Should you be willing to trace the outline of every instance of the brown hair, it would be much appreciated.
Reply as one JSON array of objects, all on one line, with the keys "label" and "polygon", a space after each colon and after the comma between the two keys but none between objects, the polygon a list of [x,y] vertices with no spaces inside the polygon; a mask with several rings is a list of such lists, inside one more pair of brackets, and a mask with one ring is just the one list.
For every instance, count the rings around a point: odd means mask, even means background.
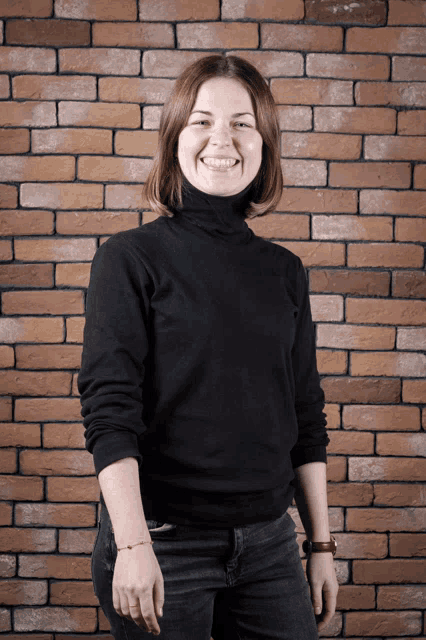
[{"label": "brown hair", "polygon": [[182,186],[183,176],[177,157],[178,136],[186,125],[199,88],[207,80],[217,77],[233,78],[241,82],[251,97],[258,130],[263,139],[262,162],[258,173],[253,182],[254,196],[246,213],[249,219],[274,209],[282,195],[283,181],[280,160],[280,133],[275,104],[269,86],[256,68],[248,62],[237,56],[212,55],[200,59],[186,68],[177,79],[173,90],[162,111],[159,130],[159,142],[150,173],[143,188],[146,199],[155,213],[170,217],[174,216],[171,210],[182,203]]}]

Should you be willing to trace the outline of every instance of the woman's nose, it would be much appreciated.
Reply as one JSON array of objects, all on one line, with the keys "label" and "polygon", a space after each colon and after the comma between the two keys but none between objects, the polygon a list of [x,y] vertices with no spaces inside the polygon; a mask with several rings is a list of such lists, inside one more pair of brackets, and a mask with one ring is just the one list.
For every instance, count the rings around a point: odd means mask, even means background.
[{"label": "woman's nose", "polygon": [[215,144],[219,146],[228,146],[232,144],[232,137],[228,127],[224,126],[219,126],[214,128],[211,134],[210,139],[210,144]]}]

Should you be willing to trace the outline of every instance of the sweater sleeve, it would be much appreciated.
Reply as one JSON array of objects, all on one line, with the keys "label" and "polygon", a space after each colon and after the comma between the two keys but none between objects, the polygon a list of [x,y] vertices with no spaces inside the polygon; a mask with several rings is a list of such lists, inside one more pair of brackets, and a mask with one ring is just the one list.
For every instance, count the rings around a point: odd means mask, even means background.
[{"label": "sweater sleeve", "polygon": [[292,351],[292,359],[295,389],[295,407],[298,424],[298,439],[291,452],[291,457],[293,468],[297,467],[310,462],[319,461],[327,462],[326,447],[330,441],[325,427],[327,423],[326,415],[323,411],[325,396],[320,384],[319,374],[317,369],[315,337],[310,305],[308,283],[306,273],[300,258],[298,264],[297,282],[298,302],[299,307],[294,345]]},{"label": "sweater sleeve", "polygon": [[136,457],[140,466],[143,460],[138,447],[138,438],[147,430],[142,420],[142,383],[144,376],[144,360],[148,350],[147,321],[149,301],[147,291],[149,280],[142,263],[134,258],[131,246],[116,236],[111,236],[97,251],[92,262],[86,305],[86,320],[84,329],[82,358],[77,384],[80,395],[81,413],[85,430],[86,449],[93,454],[96,477],[103,468],[120,459],[127,457]]}]

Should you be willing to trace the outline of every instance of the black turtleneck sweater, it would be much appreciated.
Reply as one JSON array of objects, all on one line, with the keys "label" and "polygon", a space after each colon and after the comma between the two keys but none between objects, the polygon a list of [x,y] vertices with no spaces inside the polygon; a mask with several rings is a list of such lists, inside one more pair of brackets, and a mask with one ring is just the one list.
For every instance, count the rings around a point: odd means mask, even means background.
[{"label": "black turtleneck sweater", "polygon": [[93,454],[96,476],[106,466],[124,457],[135,457],[139,463],[141,493],[146,518],[166,522],[222,528],[275,519],[286,511],[294,496],[294,468],[313,461],[327,462],[326,449],[329,440],[325,426],[324,399],[316,364],[315,342],[306,275],[301,260],[289,250],[255,235],[244,220],[251,188],[231,197],[210,196],[185,183],[183,207],[176,210],[173,218],[161,217],[141,227],[113,234],[96,252],[92,264],[87,299],[82,360],[78,381],[87,450]]}]

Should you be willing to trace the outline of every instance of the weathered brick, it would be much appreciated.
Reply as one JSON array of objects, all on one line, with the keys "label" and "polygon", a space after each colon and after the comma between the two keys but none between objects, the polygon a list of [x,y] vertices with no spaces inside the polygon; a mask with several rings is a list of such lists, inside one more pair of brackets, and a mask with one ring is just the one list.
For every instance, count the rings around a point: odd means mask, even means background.
[{"label": "weathered brick", "polygon": [[418,407],[394,406],[375,406],[354,405],[343,407],[343,415],[342,419],[344,429],[359,430],[396,431],[418,431],[420,428],[420,413]]},{"label": "weathered brick", "polygon": [[8,127],[23,126],[57,126],[56,115],[56,108],[54,104],[47,102],[0,102],[0,125]]},{"label": "weathered brick", "polygon": [[323,133],[295,133],[288,132],[281,134],[281,153],[283,157],[311,158],[340,159],[348,160],[353,159],[359,159],[361,152],[361,136]]},{"label": "weathered brick", "polygon": [[25,153],[29,151],[29,131],[26,129],[5,129],[0,131],[0,153],[3,154]]},{"label": "weathered brick", "polygon": [[23,157],[3,156],[0,160],[0,180],[5,182],[10,181],[30,181],[35,180],[40,181],[49,180],[65,181],[74,180],[75,176],[75,159],[71,156],[48,157],[40,156]]},{"label": "weathered brick", "polygon": [[138,75],[140,71],[141,52],[136,50],[122,50],[115,48],[104,48],[88,49],[75,48],[59,50],[59,62],[60,72],[69,72],[88,73],[108,75],[112,74],[117,75]]},{"label": "weathered brick", "polygon": [[[0,528],[0,550],[4,552],[10,552],[14,553],[23,552],[37,552],[39,553],[54,552],[56,548],[55,529],[39,529],[19,528],[15,527],[13,528]],[[35,478],[22,477],[22,480],[33,481]],[[9,476],[9,480],[13,480],[17,479]],[[36,478],[41,484],[42,478]],[[42,488],[40,493],[43,494]]]},{"label": "weathered brick", "polygon": [[158,133],[155,131],[137,131],[133,132],[123,131],[117,131],[115,138],[115,153],[119,155],[134,156],[154,156],[158,142]]},{"label": "weathered brick", "polygon": [[1,420],[4,421],[11,420],[13,419],[12,414],[12,398],[8,397],[3,397],[5,398],[0,398],[0,412]]},{"label": "weathered brick", "polygon": [[0,70],[14,72],[18,71],[37,72],[54,72],[56,69],[56,58],[54,50],[50,49],[15,47],[3,46],[0,50]]},{"label": "weathered brick", "polygon": [[345,260],[344,251],[345,248],[343,243],[331,242],[321,242],[285,241],[276,243],[283,246],[299,256],[306,267],[313,266],[336,266],[343,265]]},{"label": "weathered brick", "polygon": [[89,104],[80,102],[61,102],[59,105],[59,125],[110,127],[139,128],[141,119],[139,105],[133,104],[122,104],[110,103],[106,104],[96,103]]},{"label": "weathered brick", "polygon": [[377,324],[400,325],[423,325],[426,311],[426,302],[419,300],[400,300],[347,298],[346,301],[346,321],[361,324]]},{"label": "weathered brick", "polygon": [[[20,369],[75,369],[80,367],[82,345],[62,344],[54,347],[45,345],[16,345],[16,366]],[[23,377],[31,375],[38,376],[42,382],[44,376],[52,376],[52,386],[59,386],[59,384],[54,385],[53,372],[37,372],[29,371],[21,373]],[[62,371],[60,372],[69,384],[69,374]],[[30,395],[41,395],[41,393],[34,392]],[[16,382],[16,384],[22,384],[20,378]],[[53,395],[52,392],[47,395]]]},{"label": "weathered brick", "polygon": [[31,318],[27,317],[15,318],[3,318],[0,318],[0,340],[5,343],[26,342],[44,342],[49,343],[62,342],[64,338],[64,327],[62,318]]},{"label": "weathered brick", "polygon": [[322,54],[316,53],[307,55],[306,68],[306,72],[308,76],[354,79],[387,80],[389,77],[389,71],[390,67],[389,60],[386,56],[359,55],[341,54]]},{"label": "weathered brick", "polygon": [[261,24],[261,45],[263,49],[279,49],[310,51],[341,51],[343,44],[343,29],[339,27],[316,26],[299,24],[293,25],[266,23]]},{"label": "weathered brick", "polygon": [[88,180],[106,182],[110,181],[119,182],[144,182],[148,176],[152,163],[151,159],[131,158],[117,158],[98,156],[80,156],[78,160],[78,178],[82,180]]},{"label": "weathered brick", "polygon": [[314,129],[318,131],[342,133],[395,133],[396,125],[396,114],[395,109],[361,107],[314,107]]},{"label": "weathered brick", "polygon": [[161,77],[176,78],[186,66],[198,60],[212,54],[209,52],[175,51],[150,50],[143,53],[142,62],[143,75],[146,77]]},{"label": "weathered brick", "polygon": [[[426,160],[426,147],[424,137],[413,137],[389,136],[372,136],[366,136],[364,143],[364,156],[366,159],[379,160],[383,159],[388,160],[409,160],[413,161],[420,160]],[[388,166],[401,167],[407,167],[410,165],[400,165],[394,164]],[[399,185],[395,182],[395,186],[410,186],[408,185]]]},{"label": "weathered brick", "polygon": [[392,455],[403,456],[417,457],[419,456],[426,457],[426,433],[407,434],[397,433],[390,434],[380,433],[377,436],[376,451],[379,455],[388,456],[394,456]]},{"label": "weathered brick", "polygon": [[13,208],[17,206],[17,187],[9,185],[0,185],[0,207],[9,208]]},{"label": "weathered brick", "polygon": [[395,271],[393,274],[393,281],[392,294],[394,297],[413,298],[426,298],[426,273],[423,271],[405,271],[401,272]]},{"label": "weathered brick", "polygon": [[277,108],[280,130],[292,131],[304,131],[312,129],[312,109],[307,106],[293,106],[279,105]]},{"label": "weathered brick", "polygon": [[271,80],[271,90],[276,103],[285,104],[324,104],[353,105],[352,88],[352,82],[348,81],[338,80],[320,79],[306,78],[298,79],[275,78]]},{"label": "weathered brick", "polygon": [[34,631],[38,630],[47,631],[57,631],[83,633],[93,633],[97,625],[97,619],[96,608],[85,607],[81,608],[75,607],[25,607],[21,609],[16,609],[14,613],[14,629],[17,631]]},{"label": "weathered brick", "polygon": [[345,0],[305,0],[306,13],[305,20],[310,21],[329,23],[341,23],[352,24],[356,23],[377,25],[386,23],[386,4],[384,0],[362,0],[355,3],[349,3]]},{"label": "weathered brick", "polygon": [[412,106],[421,107],[426,106],[426,83],[413,82],[409,83],[399,82],[388,83],[382,82],[361,82],[356,83],[355,90],[355,99],[357,104],[362,105],[379,105]]},{"label": "weathered brick", "polygon": [[[43,484],[40,478],[36,477],[28,477],[18,476],[12,477],[4,475],[0,477],[0,494],[2,500],[12,500],[39,501],[43,499]],[[2,438],[5,443],[9,442],[13,446],[27,446],[26,442],[29,438],[23,438],[22,433],[26,425],[17,425],[11,422],[11,425],[5,425],[5,430],[9,430],[9,437],[11,434],[12,428],[18,426],[19,432],[17,437]],[[33,432],[35,426],[40,433],[40,425],[27,425]],[[9,547],[5,548],[3,544],[6,541],[2,539],[0,547],[3,550],[13,550]],[[6,532],[0,529],[0,534],[5,535],[7,540]],[[1,446],[10,446],[7,443]],[[18,444],[13,445],[13,441]],[[36,444],[33,446],[41,446]]]},{"label": "weathered brick", "polygon": [[414,350],[422,350],[426,351],[426,328],[398,328],[397,333],[397,349]]},{"label": "weathered brick", "polygon": [[[411,181],[411,167],[410,163],[363,162],[351,163],[335,163],[331,162],[329,169],[329,185],[333,187],[392,187],[409,188]],[[371,156],[364,150],[365,157],[369,159],[374,159],[374,152]],[[382,157],[388,157],[385,153]],[[377,137],[383,138],[386,136],[378,136]]]},{"label": "weathered brick", "polygon": [[392,80],[397,81],[426,81],[426,61],[424,58],[408,56],[398,57],[400,56],[393,56],[392,75]]},{"label": "weathered brick", "polygon": [[412,403],[423,403],[426,395],[426,380],[423,379],[419,380],[403,380],[402,398],[403,402]]},{"label": "weathered brick", "polygon": [[[348,612],[346,615],[346,628],[348,634],[362,637],[380,634],[391,635],[416,635],[421,632],[422,625],[421,616],[421,612],[384,612],[375,611],[371,612]],[[376,579],[381,583],[381,578],[386,570],[388,573],[388,578],[393,575],[394,565],[389,566],[387,560],[367,561],[366,562],[386,563],[381,568]],[[366,567],[363,573],[363,581],[371,582],[376,576],[369,574],[370,568]],[[421,571],[420,564],[418,570]],[[403,570],[403,566],[401,566],[401,571]]]},{"label": "weathered brick", "polygon": [[247,18],[262,20],[275,20],[279,21],[294,20],[301,20],[304,16],[304,5],[303,0],[288,0],[285,2],[276,3],[272,2],[251,2],[248,0],[223,0],[222,7],[222,20],[237,20]]},{"label": "weathered brick", "polygon": [[[393,506],[426,506],[426,493],[425,486],[420,484],[393,483],[387,484],[383,483],[375,484],[374,492],[375,496],[374,501],[374,505]],[[398,538],[402,536],[408,536],[412,537],[412,534],[397,534]],[[391,534],[390,539],[394,538],[396,536]],[[402,555],[400,553],[391,555]],[[414,534],[416,537],[420,534]]]},{"label": "weathered brick", "polygon": [[341,325],[319,323],[317,326],[317,341],[316,343],[318,347],[327,347],[337,349],[363,349],[367,350],[376,349],[393,349],[395,341],[395,328],[365,327],[345,324]]},{"label": "weathered brick", "polygon": [[171,92],[173,85],[173,80],[161,79],[120,78],[113,77],[109,78],[100,78],[99,83],[99,93],[101,101],[117,102],[154,103],[164,103]]},{"label": "weathered brick", "polygon": [[398,114],[398,134],[405,135],[426,135],[426,110],[421,111],[400,111]]},{"label": "weathered brick", "polygon": [[337,215],[326,216],[314,215],[312,221],[312,239],[369,240],[392,240],[393,234],[392,221],[392,217],[368,217]]},{"label": "weathered brick", "polygon": [[93,585],[91,581],[84,582],[82,581],[60,581],[52,584],[50,588],[50,604],[55,605],[86,606],[98,606],[99,602],[96,595],[95,596]]},{"label": "weathered brick", "polygon": [[422,354],[407,352],[409,353],[395,352],[390,353],[380,352],[374,352],[362,353],[352,352],[351,357],[350,375],[355,376],[365,375],[376,376],[389,376],[412,377],[426,376],[426,356]]},{"label": "weathered brick", "polygon": [[170,2],[167,0],[158,0],[154,3],[149,0],[139,0],[139,20],[144,21],[153,21],[157,20],[166,21],[195,20],[211,20],[218,19],[220,15],[219,0],[206,0],[201,3],[196,0],[188,0],[185,2]]},{"label": "weathered brick", "polygon": [[310,295],[310,300],[312,315],[314,322],[340,321],[343,320],[343,297],[338,295]]},{"label": "weathered brick", "polygon": [[[426,586],[405,586],[400,585],[396,586],[378,586],[377,605],[378,609],[420,609],[424,608],[424,604],[426,597]],[[412,539],[419,538],[423,538],[423,536],[414,534],[405,534],[404,538],[407,540],[408,537]],[[396,537],[401,537],[392,535],[391,540]],[[403,545],[401,544],[401,549],[403,552]]]},{"label": "weathered brick", "polygon": [[3,393],[8,392],[13,395],[53,395],[66,394],[70,384],[70,377],[69,373],[63,372],[41,372],[23,371],[18,373],[13,369],[9,371],[4,371],[0,373],[0,388]]},{"label": "weathered brick", "polygon": [[346,48],[348,52],[357,51],[373,53],[391,53],[422,54],[426,53],[426,41],[424,37],[424,30],[420,27],[393,27],[373,28],[353,27],[348,30],[346,38]]},{"label": "weathered brick", "polygon": [[235,55],[248,61],[254,65],[265,77],[278,76],[298,76],[303,75],[304,63],[302,54],[294,52],[270,51],[231,50],[226,52],[226,56]]},{"label": "weathered brick", "polygon": [[27,605],[36,604],[41,605],[47,603],[48,591],[47,581],[14,579],[10,580],[0,580],[0,603],[4,605]]},{"label": "weathered brick", "polygon": [[106,21],[115,20],[119,21],[130,20],[137,20],[137,0],[55,0],[55,16],[58,17],[80,19],[89,19],[100,21]]},{"label": "weathered brick", "polygon": [[9,83],[9,78],[5,73],[4,75],[0,75],[0,98],[5,99],[3,98],[7,98],[10,96]]},{"label": "weathered brick", "polygon": [[423,0],[389,0],[388,25],[414,24],[415,25],[426,24],[426,7]]},{"label": "weathered brick", "polygon": [[426,164],[424,165],[418,165],[414,167],[414,188],[417,189],[426,189]]},{"label": "weathered brick", "polygon": [[385,214],[412,215],[414,211],[417,216],[426,216],[426,193],[411,191],[404,192],[392,190],[371,190],[365,189],[360,192],[360,213],[367,214]]},{"label": "weathered brick", "polygon": [[284,186],[326,186],[327,180],[327,172],[326,163],[322,161],[300,160],[281,160],[281,165],[283,176]]},{"label": "weathered brick", "polygon": [[[60,553],[82,553],[91,554],[93,549],[94,542],[97,534],[97,529],[63,529],[59,531],[59,549]],[[51,481],[56,480],[55,478],[47,478],[48,486]]]},{"label": "weathered brick", "polygon": [[40,19],[27,19],[25,20],[9,20],[6,24],[6,43],[11,44],[46,45],[63,46],[90,45],[90,22],[50,19],[46,20]]},{"label": "weathered brick", "polygon": [[57,478],[48,478],[48,500],[51,502],[85,502],[89,501],[98,502],[100,493],[99,484],[96,477],[86,478],[66,478],[61,477]]},{"label": "weathered brick", "polygon": [[[372,481],[394,480],[403,481],[424,481],[426,477],[426,460],[417,460],[415,466],[410,459],[392,456],[388,458],[377,458],[370,459],[365,457],[359,458],[353,457],[349,458],[349,480],[361,481],[365,480]],[[347,524],[348,529],[359,530],[365,530],[373,525],[374,520],[376,520],[374,531],[382,531],[388,529],[392,531],[405,530],[419,530],[422,519],[426,513],[426,509],[411,509],[412,513],[402,509],[387,509],[382,511],[382,518],[377,519],[378,509],[366,509],[360,517],[359,521],[355,524],[354,514],[347,514],[352,516]],[[389,527],[391,514],[395,517]]]},{"label": "weathered brick", "polygon": [[74,291],[27,291],[23,292],[4,292],[2,297],[3,299],[3,308],[2,310],[4,314],[54,314],[83,313],[83,309],[84,305],[82,296],[82,292]]},{"label": "weathered brick", "polygon": [[174,38],[172,25],[163,23],[128,23],[102,22],[100,23],[93,23],[92,30],[92,41],[94,46],[127,47],[152,48],[174,48]]},{"label": "weathered brick", "polygon": [[216,23],[208,22],[206,23],[182,23],[177,25],[177,37],[178,47],[184,49],[195,49],[230,48],[234,47],[241,48],[258,48],[258,28],[256,24],[246,23],[226,23],[218,22]]},{"label": "weathered brick", "polygon": [[[418,556],[424,556],[424,548],[426,540],[426,534],[416,533],[412,534],[408,533],[402,533],[398,534],[390,534],[390,555],[397,556],[413,557]],[[407,595],[407,600],[401,599],[401,608],[422,608],[419,597],[426,591],[425,587],[419,587],[417,592],[411,593],[414,597],[411,601],[412,606],[408,605],[408,592]]]},{"label": "weathered brick", "polygon": [[414,218],[406,218],[408,219],[396,218],[395,235],[395,240],[405,242],[426,242],[426,219]]},{"label": "weathered brick", "polygon": [[[347,356],[346,352],[329,350],[317,350],[316,357],[317,355],[317,362],[318,370],[321,375],[332,374],[347,373]],[[332,452],[332,446],[330,450]]]},{"label": "weathered brick", "polygon": [[96,100],[96,80],[94,77],[82,76],[60,76],[24,75],[14,77],[12,82],[13,86],[13,94],[14,98],[34,100]]},{"label": "weathered brick", "polygon": [[[328,482],[328,503],[331,507],[332,505],[345,506],[367,506],[372,504],[374,493],[372,484],[364,483],[334,483]],[[342,549],[342,554],[346,557],[351,554],[350,547],[354,552],[357,545],[348,545],[348,547]],[[353,534],[348,534],[344,537],[351,539]],[[365,539],[365,536],[360,536],[360,540]],[[378,535],[377,538],[382,537]]]},{"label": "weathered brick", "polygon": [[[14,351],[11,346],[1,345],[0,348],[0,359],[1,363],[4,368],[12,368],[14,365]],[[3,271],[2,267],[0,267],[0,285],[4,284],[2,281]]]},{"label": "weathered brick", "polygon": [[[85,321],[85,319],[77,316],[75,317],[70,317],[66,319],[67,338],[67,342],[74,343],[83,343],[83,336]],[[80,434],[80,423],[78,426],[78,431]],[[87,286],[89,281],[87,277]]]},{"label": "weathered brick", "polygon": [[94,526],[95,521],[93,505],[79,505],[77,509],[75,505],[39,503],[29,504],[16,504],[16,513],[15,517],[17,525],[25,525],[38,526],[42,525],[59,526],[65,527],[70,526]]},{"label": "weathered brick", "polygon": [[105,205],[107,209],[143,209],[148,207],[148,203],[143,196],[142,191],[142,185],[106,185]]},{"label": "weathered brick", "polygon": [[44,425],[43,431],[43,444],[44,448],[64,448],[85,449],[85,444],[84,431],[81,427],[81,423],[69,423],[67,424],[52,423]]},{"label": "weathered brick", "polygon": [[390,274],[386,272],[381,272],[354,270],[335,269],[333,270],[311,269],[309,275],[311,291],[320,291],[338,293],[347,293],[355,295],[377,295],[388,296],[390,287]]},{"label": "weathered brick", "polygon": [[0,631],[3,632],[11,630],[11,610],[9,609],[4,608],[0,608]]},{"label": "weathered brick", "polygon": [[1,17],[49,17],[51,14],[53,6],[53,0],[37,0],[35,3],[34,0],[2,0],[1,13]]},{"label": "weathered brick", "polygon": [[[64,263],[56,265],[56,274],[56,285],[74,287],[86,287],[89,285],[90,275],[90,265],[87,263]],[[135,224],[129,225],[125,228],[133,228],[138,226],[138,220],[135,220]],[[96,233],[102,233],[100,225]],[[124,228],[120,228],[116,230],[124,230]]]},{"label": "weathered brick", "polygon": [[375,404],[379,403],[386,404],[395,404],[400,402],[400,393],[401,385],[400,380],[396,379],[376,378],[354,378],[347,376],[341,376],[336,378],[330,377],[325,378],[321,381],[321,385],[325,393],[327,402],[339,402],[347,404],[361,403]]},{"label": "weathered brick", "polygon": [[159,130],[160,119],[162,110],[162,107],[156,106],[149,106],[143,108],[143,130]]},{"label": "weathered brick", "polygon": [[0,261],[8,261],[13,259],[12,249],[12,245],[11,240],[0,240]]},{"label": "weathered brick", "polygon": [[[91,235],[113,234],[119,231],[139,227],[139,214],[124,211],[100,212],[92,211],[94,212],[80,212],[58,213],[56,229],[58,233],[66,235],[84,234]],[[67,264],[57,264],[56,269],[56,284],[71,284],[74,275],[74,284],[77,286],[87,286],[80,282],[80,278],[86,279],[88,265],[84,263],[80,265],[74,262]],[[86,257],[74,258],[72,259],[91,260],[93,256],[87,258],[88,253],[87,248],[85,250]],[[89,243],[86,247],[92,247]],[[72,246],[68,250],[73,251]],[[61,282],[57,281],[60,277]]]},{"label": "weathered brick", "polygon": [[52,129],[32,130],[31,135],[31,145],[33,153],[67,153],[78,154],[85,153],[112,154],[112,131],[97,129],[56,128]]},{"label": "weathered brick", "polygon": [[338,430],[330,432],[330,442],[327,451],[334,454],[355,455],[373,455],[374,451],[374,436],[372,433],[352,432]]},{"label": "weathered brick", "polygon": [[60,184],[62,183],[40,185],[36,183],[28,183],[21,185],[21,206],[33,208],[44,207],[55,209],[101,209],[103,206],[103,186],[95,184]]},{"label": "weathered brick", "polygon": [[282,196],[276,208],[279,211],[297,212],[320,213],[356,213],[357,209],[356,200],[356,191],[342,190],[307,189],[297,188],[284,188]]}]

